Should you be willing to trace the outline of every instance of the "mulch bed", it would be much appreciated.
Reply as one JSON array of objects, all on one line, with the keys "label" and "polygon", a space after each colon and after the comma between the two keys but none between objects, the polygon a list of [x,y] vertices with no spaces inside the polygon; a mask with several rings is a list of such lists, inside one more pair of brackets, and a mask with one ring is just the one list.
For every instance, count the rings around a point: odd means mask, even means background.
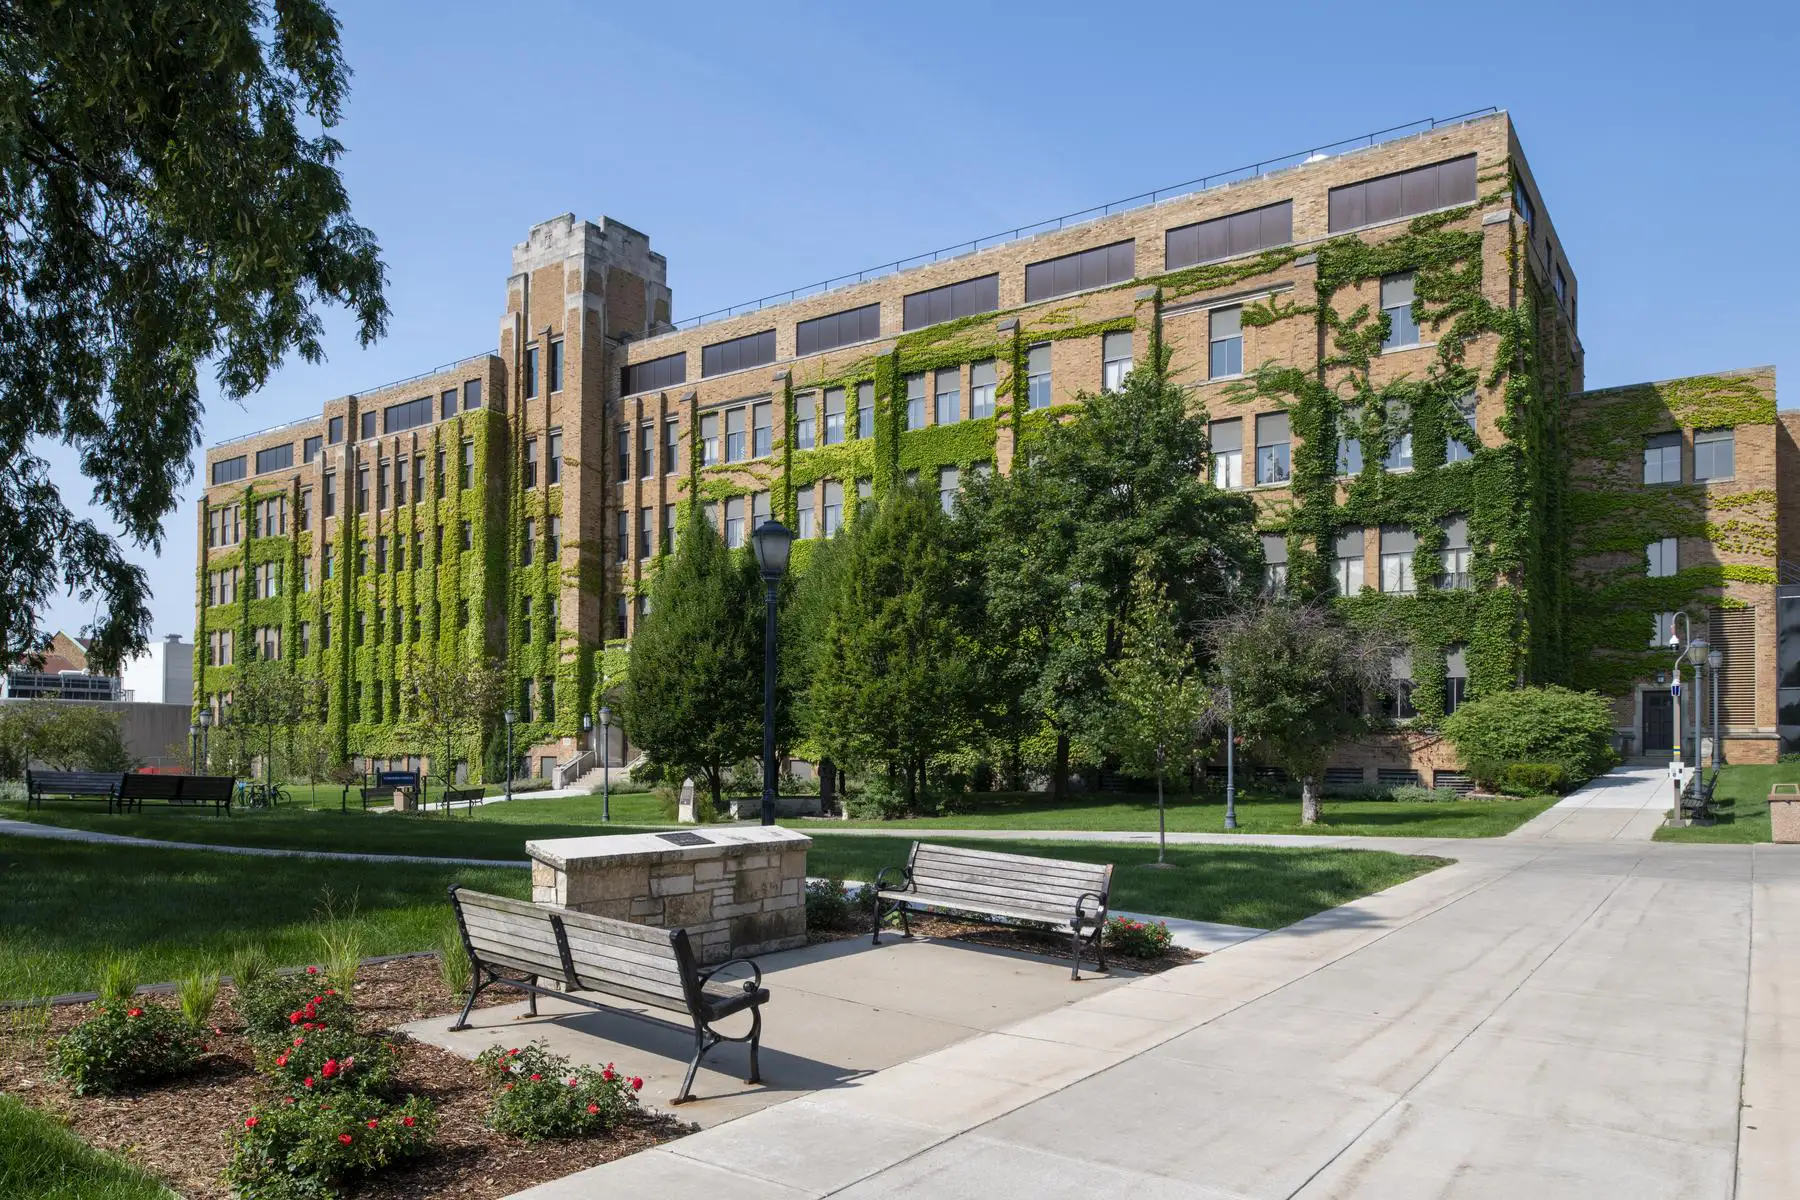
[{"label": "mulch bed", "polygon": [[[915,937],[966,942],[1014,952],[1053,958],[1067,965],[1070,947],[1069,935],[1036,928],[953,919],[935,915],[910,913],[910,925]],[[1159,958],[1142,958],[1108,950],[1108,965],[1139,974],[1153,974],[1202,959],[1203,953],[1173,946]],[[869,936],[873,925],[870,915],[858,908],[843,927],[830,930],[809,929],[809,942],[814,944]],[[1084,969],[1093,966],[1093,956],[1085,950],[1081,959]],[[901,931],[896,923],[890,934],[898,940]],[[884,939],[891,932],[884,929]]]},{"label": "mulch bed", "polygon": [[[223,1032],[207,1039],[208,1054],[199,1073],[131,1096],[78,1097],[53,1077],[46,1046],[0,1040],[0,1089],[54,1113],[89,1144],[120,1154],[194,1200],[230,1200],[222,1175],[230,1156],[230,1137],[258,1095],[260,1079],[253,1071],[251,1050],[229,1005],[233,990],[226,986],[214,1015]],[[358,1200],[425,1200],[437,1197],[489,1200],[642,1150],[692,1131],[693,1126],[650,1111],[599,1138],[527,1143],[497,1133],[486,1126],[487,1089],[467,1059],[399,1035],[402,1060],[399,1090],[424,1095],[435,1104],[440,1124],[430,1152],[420,1159],[349,1186],[345,1194]],[[371,1030],[461,1010],[439,977],[434,958],[418,957],[365,965],[359,972],[353,998],[363,1025]],[[50,1037],[64,1033],[87,1015],[87,1005],[61,1005],[51,1011]],[[478,999],[478,1007],[511,1002],[516,996],[503,988]],[[169,998],[145,996],[139,1003],[173,1003]]]}]

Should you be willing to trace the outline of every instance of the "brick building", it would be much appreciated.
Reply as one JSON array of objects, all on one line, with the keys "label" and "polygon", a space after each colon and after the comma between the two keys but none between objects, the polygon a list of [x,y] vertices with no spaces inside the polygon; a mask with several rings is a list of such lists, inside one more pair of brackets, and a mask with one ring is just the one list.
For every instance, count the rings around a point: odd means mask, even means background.
[{"label": "brick building", "polygon": [[1398,619],[1414,644],[1389,703],[1398,731],[1344,756],[1333,781],[1456,777],[1454,757],[1430,729],[1462,699],[1521,681],[1563,680],[1616,695],[1620,741],[1664,750],[1667,652],[1650,641],[1680,611],[1725,646],[1722,699],[1730,752],[1744,760],[1774,757],[1780,725],[1800,723],[1800,588],[1783,588],[1782,564],[1800,562],[1796,413],[1776,417],[1773,372],[1765,368],[1584,393],[1577,279],[1503,111],[1371,139],[915,260],[675,327],[664,260],[634,228],[565,216],[537,225],[514,251],[497,351],[325,405],[318,415],[211,448],[200,521],[197,704],[229,697],[233,665],[250,653],[287,659],[326,682],[330,726],[347,752],[376,758],[413,754],[400,677],[410,654],[497,656],[509,665],[527,760],[534,773],[571,754],[599,690],[623,669],[623,643],[647,609],[647,584],[687,505],[699,502],[731,543],[772,514],[801,533],[795,559],[903,477],[936,487],[949,505],[969,472],[1009,469],[1014,453],[1082,392],[1108,387],[1166,347],[1171,377],[1190,386],[1212,420],[1215,482],[1255,496],[1272,582],[1339,596],[1354,617]]}]

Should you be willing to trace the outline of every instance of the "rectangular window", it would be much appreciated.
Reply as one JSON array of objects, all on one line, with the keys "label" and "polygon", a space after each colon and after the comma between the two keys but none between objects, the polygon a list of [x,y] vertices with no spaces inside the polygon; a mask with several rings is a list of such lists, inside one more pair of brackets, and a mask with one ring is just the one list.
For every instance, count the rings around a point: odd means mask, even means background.
[{"label": "rectangular window", "polygon": [[563,454],[563,433],[558,427],[548,430],[546,437],[547,452],[545,465],[546,471],[545,477],[547,485],[555,485],[561,482]]},{"label": "rectangular window", "polygon": [[1467,678],[1466,649],[1462,644],[1449,646],[1446,652],[1446,680],[1444,709],[1446,717],[1463,704],[1467,698]]},{"label": "rectangular window", "polygon": [[879,337],[880,304],[876,303],[838,313],[796,323],[796,353],[804,356]]},{"label": "rectangular window", "polygon": [[1553,265],[1552,272],[1552,286],[1559,306],[1567,308],[1567,285],[1565,275],[1560,265]]},{"label": "rectangular window", "polygon": [[752,405],[752,457],[764,457],[772,454],[772,435],[773,407],[772,402],[766,401]]},{"label": "rectangular window", "polygon": [[320,650],[329,650],[331,645],[331,618],[329,612],[320,614]]},{"label": "rectangular window", "polygon": [[467,411],[479,409],[482,405],[482,384],[480,380],[468,380],[463,386],[463,399],[462,408]]},{"label": "rectangular window", "polygon": [[685,351],[623,367],[621,393],[625,395],[677,386],[685,382],[686,358]]},{"label": "rectangular window", "polygon": [[474,482],[474,469],[475,461],[473,440],[464,440],[461,444],[461,472],[460,485],[463,490],[472,489]]},{"label": "rectangular window", "polygon": [[1734,476],[1734,429],[1696,430],[1694,434],[1694,466],[1693,477],[1696,482],[1729,479]]},{"label": "rectangular window", "polygon": [[1380,534],[1381,591],[1391,593],[1411,593],[1416,591],[1413,557],[1417,547],[1416,535],[1410,529],[1403,526],[1382,526]]},{"label": "rectangular window", "polygon": [[329,444],[337,445],[344,440],[345,417],[341,416],[329,417],[327,439]]},{"label": "rectangular window", "polygon": [[998,273],[906,295],[903,302],[903,329],[910,330],[964,317],[997,310],[999,306]]},{"label": "rectangular window", "polygon": [[1329,195],[1329,233],[1337,232],[1424,213],[1451,206],[1472,204],[1477,200],[1476,156],[1469,155],[1331,189]]},{"label": "rectangular window", "polygon": [[616,483],[622,484],[630,478],[630,432],[627,426],[621,424],[614,427]]},{"label": "rectangular window", "polygon": [[561,392],[563,386],[564,344],[561,338],[549,341],[548,369],[549,379],[549,389],[551,393]]},{"label": "rectangular window", "polygon": [[302,460],[303,464],[315,461],[322,451],[323,441],[322,436],[312,436],[304,439]]},{"label": "rectangular window", "polygon": [[391,434],[431,423],[433,410],[432,397],[427,396],[385,407],[383,415],[384,432]]},{"label": "rectangular window", "polygon": [[866,500],[872,498],[872,477],[861,477],[856,480],[856,487],[859,500]]},{"label": "rectangular window", "polygon": [[726,413],[725,458],[727,462],[743,461],[747,456],[746,419],[747,415],[744,407],[730,409]]},{"label": "rectangular window", "polygon": [[214,485],[238,481],[245,477],[247,460],[245,456],[238,456],[233,458],[214,462],[211,469],[211,478]]},{"label": "rectangular window", "polygon": [[939,470],[939,499],[942,510],[947,514],[953,514],[960,488],[961,480],[960,469],[954,466],[946,466]]},{"label": "rectangular window", "polygon": [[1334,543],[1334,564],[1333,573],[1337,594],[1341,596],[1352,596],[1358,594],[1365,585],[1365,534],[1363,529],[1357,528],[1338,533]]},{"label": "rectangular window", "polygon": [[842,525],[844,498],[843,483],[833,480],[825,480],[821,485],[823,505],[822,512],[823,533],[827,538],[835,534]]},{"label": "rectangular window", "polygon": [[1382,276],[1380,284],[1380,304],[1390,323],[1388,332],[1383,342],[1384,350],[1418,345],[1420,341],[1420,333],[1413,314],[1415,295],[1413,271]]},{"label": "rectangular window", "polygon": [[1655,578],[1674,576],[1679,569],[1678,558],[1678,540],[1670,536],[1651,543],[1646,548],[1648,577]]},{"label": "rectangular window", "polygon": [[845,392],[843,388],[829,388],[823,394],[824,420],[823,445],[838,445],[844,441],[845,431]]},{"label": "rectangular window", "polygon": [[300,494],[297,524],[299,532],[309,532],[313,528],[312,515],[312,489],[303,489]]},{"label": "rectangular window", "polygon": [[1474,432],[1476,427],[1476,397],[1472,394],[1456,402],[1456,406],[1464,424],[1469,432],[1465,434],[1452,422],[1451,431],[1447,434],[1445,459],[1447,463],[1466,461],[1473,459],[1473,449],[1477,442]]},{"label": "rectangular window", "polygon": [[814,488],[809,485],[795,489],[796,517],[796,538],[801,539],[811,539],[814,535]]},{"label": "rectangular window", "polygon": [[534,345],[525,348],[522,368],[523,374],[523,396],[527,399],[535,398],[538,393],[538,369],[539,363],[538,348]]},{"label": "rectangular window", "polygon": [[613,622],[613,637],[618,638],[623,638],[627,636],[628,609],[628,599],[623,594],[616,596]]},{"label": "rectangular window", "polygon": [[771,329],[702,347],[702,378],[774,363],[776,356],[775,331]]},{"label": "rectangular window", "polygon": [[1285,592],[1288,578],[1288,553],[1286,537],[1280,534],[1263,534],[1261,538],[1265,564],[1263,586],[1264,593],[1268,595],[1279,595]]},{"label": "rectangular window", "polygon": [[905,430],[916,430],[925,427],[926,382],[923,372],[910,374],[905,377],[906,393]]},{"label": "rectangular window", "polygon": [[1387,716],[1395,720],[1408,720],[1417,716],[1412,700],[1413,685],[1411,651],[1404,651],[1393,656],[1390,664],[1391,690],[1387,695],[1384,710]]},{"label": "rectangular window", "polygon": [[1027,385],[1028,407],[1034,410],[1049,408],[1052,403],[1052,347],[1048,342],[1029,347],[1027,354]]},{"label": "rectangular window", "polygon": [[441,500],[446,492],[446,451],[441,447],[436,451],[434,487],[436,497]]},{"label": "rectangular window", "polygon": [[407,502],[407,485],[408,477],[407,460],[402,456],[394,463],[394,472],[395,502],[396,506],[404,506]]},{"label": "rectangular window", "polygon": [[645,479],[653,477],[655,472],[655,440],[656,428],[653,423],[646,423],[639,427],[639,453],[638,457],[639,477]]},{"label": "rectangular window", "polygon": [[664,421],[664,455],[663,468],[665,475],[677,474],[680,466],[679,445],[679,421],[672,418]]},{"label": "rectangular window", "polygon": [[874,434],[874,387],[872,383],[862,383],[857,385],[857,438],[872,438]]},{"label": "rectangular window", "polygon": [[940,425],[957,424],[961,419],[960,367],[939,369],[935,373],[934,406],[934,423]]},{"label": "rectangular window", "polygon": [[1678,431],[1651,436],[1645,439],[1643,483],[1648,484],[1673,484],[1681,482],[1681,435]]},{"label": "rectangular window", "polygon": [[389,489],[391,469],[390,464],[387,460],[381,460],[378,465],[377,476],[377,494],[376,505],[378,509],[384,509],[388,507],[389,499]]},{"label": "rectangular window", "polygon": [[649,506],[639,510],[639,524],[637,548],[637,558],[642,559],[651,558],[653,551],[655,510]]},{"label": "rectangular window", "polygon": [[1212,310],[1209,316],[1209,379],[1220,379],[1240,376],[1243,371],[1243,346],[1241,320],[1241,305]]},{"label": "rectangular window", "polygon": [[704,414],[700,419],[702,444],[702,466],[715,466],[721,462],[721,445],[719,435],[720,419],[718,413]]},{"label": "rectangular window", "polygon": [[547,553],[552,562],[557,561],[560,555],[562,526],[561,517],[557,516],[548,517],[547,542]]},{"label": "rectangular window", "polygon": [[1243,439],[1243,422],[1241,417],[1212,422],[1208,430],[1212,454],[1214,486],[1223,489],[1235,489],[1243,487],[1242,459]]},{"label": "rectangular window", "polygon": [[1027,265],[1025,279],[1027,303],[1085,290],[1128,281],[1135,275],[1135,240],[1126,240]]},{"label": "rectangular window", "polygon": [[376,422],[377,414],[371,410],[360,414],[360,435],[359,440],[368,440],[376,437]]},{"label": "rectangular window", "polygon": [[327,472],[322,477],[322,514],[326,519],[336,516],[336,473]]},{"label": "rectangular window", "polygon": [[260,475],[267,472],[289,468],[293,465],[293,447],[292,442],[282,445],[257,451],[255,457],[256,473]]},{"label": "rectangular window", "polygon": [[677,532],[677,506],[673,504],[664,504],[663,509],[663,536],[661,549],[664,554],[674,550]]},{"label": "rectangular window", "polygon": [[406,543],[404,535],[395,535],[393,548],[394,562],[393,569],[397,572],[406,570]]},{"label": "rectangular window", "polygon": [[1288,244],[1292,241],[1292,200],[1286,200],[1260,208],[1171,229],[1165,233],[1165,270],[1174,270],[1200,263],[1216,261]]},{"label": "rectangular window", "polygon": [[523,539],[522,566],[532,566],[535,560],[538,531],[537,524],[535,518],[526,518],[523,523]]},{"label": "rectangular window", "polygon": [[1338,476],[1353,476],[1361,473],[1364,465],[1362,442],[1360,436],[1349,436],[1360,430],[1361,412],[1352,408],[1341,413],[1338,421],[1337,472]]},{"label": "rectangular window", "polygon": [[621,509],[615,513],[615,557],[617,562],[624,563],[628,560],[631,541],[630,537],[629,516],[627,510]]},{"label": "rectangular window", "polygon": [[808,392],[795,396],[794,425],[794,444],[796,450],[809,450],[815,448],[815,411],[816,399],[814,393]]},{"label": "rectangular window", "polygon": [[1290,437],[1288,413],[1259,414],[1256,418],[1257,449],[1255,482],[1259,485],[1285,483],[1290,476]]},{"label": "rectangular window", "polygon": [[445,420],[450,419],[456,415],[458,394],[455,388],[442,390],[440,397],[439,412],[439,420]]},{"label": "rectangular window", "polygon": [[332,547],[328,545],[323,547],[321,572],[323,580],[331,580],[334,575],[334,555]]},{"label": "rectangular window", "polygon": [[463,552],[473,551],[472,521],[464,519],[460,524],[460,547]]},{"label": "rectangular window", "polygon": [[1515,180],[1513,191],[1513,204],[1528,233],[1533,230],[1535,221],[1535,213],[1534,208],[1524,184],[1523,180]]},{"label": "rectangular window", "polygon": [[529,596],[523,596],[521,602],[521,641],[529,646],[533,641],[533,598]]},{"label": "rectangular window", "polygon": [[1132,370],[1133,356],[1133,334],[1129,330],[1103,334],[1103,369],[1102,388],[1107,391],[1118,391],[1123,387],[1125,376]]},{"label": "rectangular window", "polygon": [[1389,443],[1383,461],[1384,470],[1392,472],[1411,470],[1413,466],[1413,437],[1410,427],[1410,413],[1402,408],[1397,408],[1395,416],[1403,428]]},{"label": "rectangular window", "polygon": [[1670,611],[1652,614],[1652,628],[1649,645],[1654,648],[1666,647],[1671,645],[1677,635],[1677,612]]},{"label": "rectangular window", "polygon": [[424,453],[414,455],[413,461],[413,496],[415,504],[424,500],[426,477],[426,459]]},{"label": "rectangular window", "polygon": [[375,540],[375,572],[380,573],[387,569],[389,536],[379,534]]},{"label": "rectangular window", "polygon": [[1472,552],[1469,541],[1468,520],[1466,516],[1457,515],[1445,519],[1442,524],[1444,535],[1444,545],[1440,553],[1441,570],[1439,587],[1448,590],[1465,590],[1473,586],[1470,572]]},{"label": "rectangular window", "polygon": [[996,365],[992,359],[970,364],[970,419],[983,419],[994,416],[996,380]]},{"label": "rectangular window", "polygon": [[369,467],[362,466],[357,469],[357,513],[363,513],[369,511]]},{"label": "rectangular window", "polygon": [[728,549],[737,549],[745,544],[745,514],[746,508],[744,496],[728,498],[725,503],[725,529],[724,540]]}]

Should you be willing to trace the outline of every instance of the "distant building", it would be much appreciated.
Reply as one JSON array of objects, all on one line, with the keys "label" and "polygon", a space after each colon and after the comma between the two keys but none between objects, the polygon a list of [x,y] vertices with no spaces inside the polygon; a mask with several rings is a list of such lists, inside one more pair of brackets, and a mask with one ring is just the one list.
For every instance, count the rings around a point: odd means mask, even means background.
[{"label": "distant building", "polygon": [[192,704],[194,647],[179,634],[168,634],[162,642],[149,644],[142,653],[124,661],[119,682],[122,689],[121,699],[139,703],[155,703]]},{"label": "distant building", "polygon": [[35,670],[21,667],[0,674],[0,699],[61,699],[91,701],[110,701],[119,699],[120,681],[114,677],[89,674],[86,648],[80,641],[59,630],[44,647],[42,660]]}]

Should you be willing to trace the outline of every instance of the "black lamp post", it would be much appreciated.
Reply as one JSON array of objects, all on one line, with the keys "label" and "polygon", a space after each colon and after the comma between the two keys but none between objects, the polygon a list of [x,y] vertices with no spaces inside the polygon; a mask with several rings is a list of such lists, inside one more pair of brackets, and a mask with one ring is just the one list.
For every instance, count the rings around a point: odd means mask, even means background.
[{"label": "black lamp post", "polygon": [[610,707],[603,705],[599,713],[601,733],[601,755],[603,779],[603,822],[610,822],[610,740],[609,729],[611,717]]},{"label": "black lamp post", "polygon": [[1707,656],[1707,663],[1712,673],[1711,682],[1712,727],[1713,731],[1712,743],[1713,751],[1712,764],[1715,769],[1725,762],[1723,748],[1722,731],[1720,723],[1719,675],[1724,659],[1724,653],[1717,649],[1711,649]]},{"label": "black lamp post", "polygon": [[774,824],[777,775],[775,752],[775,718],[778,586],[789,565],[793,532],[771,518],[756,529],[752,536],[754,551],[766,589],[766,621],[764,667],[764,739],[763,756],[764,776],[761,803],[761,823],[766,826]]},{"label": "black lamp post", "polygon": [[517,711],[511,708],[507,708],[503,715],[506,728],[506,755],[504,797],[510,802],[513,771],[513,727],[517,719]]},{"label": "black lamp post", "polygon": [[205,769],[210,769],[209,731],[213,721],[211,708],[203,708],[199,715],[200,737],[200,750],[201,762]]},{"label": "black lamp post", "polygon": [[192,773],[196,775],[200,774],[199,761],[199,748],[200,728],[197,722],[190,724],[190,764]]}]

